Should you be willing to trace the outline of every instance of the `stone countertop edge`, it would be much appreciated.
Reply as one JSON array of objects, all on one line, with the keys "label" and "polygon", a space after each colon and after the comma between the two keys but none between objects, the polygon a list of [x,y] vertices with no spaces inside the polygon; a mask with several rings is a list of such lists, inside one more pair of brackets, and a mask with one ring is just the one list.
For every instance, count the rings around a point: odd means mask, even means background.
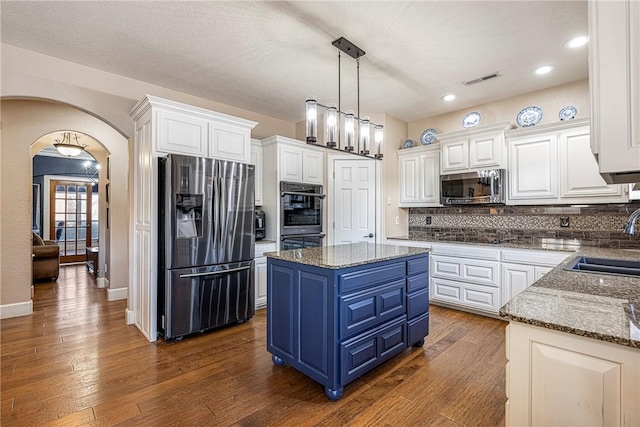
[{"label": "stone countertop edge", "polygon": [[640,306],[640,278],[564,270],[564,267],[578,256],[638,260],[640,253],[628,250],[584,247],[570,256],[560,264],[506,304],[499,311],[499,315],[508,320],[537,326],[640,349],[640,319],[633,318],[633,307]]},{"label": "stone countertop edge", "polygon": [[264,255],[271,258],[324,268],[331,269],[339,269],[417,255],[429,253],[431,249],[425,248],[398,246],[392,245],[363,243],[348,244],[289,250],[280,250],[272,252],[266,252]]},{"label": "stone countertop edge", "polygon": [[473,245],[500,249],[516,249],[541,250],[567,252],[574,252],[584,248],[578,241],[572,240],[545,238],[536,239],[535,241],[502,241],[499,243],[495,243],[484,241],[480,241],[432,240],[419,240],[411,239],[407,236],[399,236],[395,237],[387,237],[388,240],[392,240],[410,242],[417,242],[431,244]]}]

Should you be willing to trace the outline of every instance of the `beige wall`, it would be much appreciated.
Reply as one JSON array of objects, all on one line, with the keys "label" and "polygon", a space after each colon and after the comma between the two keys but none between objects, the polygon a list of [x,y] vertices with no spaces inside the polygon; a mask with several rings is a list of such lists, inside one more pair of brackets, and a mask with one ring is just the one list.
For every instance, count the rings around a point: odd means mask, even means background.
[{"label": "beige wall", "polygon": [[[149,94],[259,122],[252,132],[252,137],[262,139],[275,134],[291,137],[295,136],[295,124],[125,77],[7,45],[1,44],[1,69],[2,123],[0,153],[0,272],[0,306],[30,303],[31,269],[30,249],[31,223],[31,144],[47,133],[64,129],[70,129],[91,135],[105,146],[112,154],[111,173],[112,196],[117,197],[111,203],[112,219],[109,279],[111,288],[128,287],[128,261],[129,190],[132,148],[126,142],[134,135],[134,124],[129,117],[129,111],[145,94]],[[32,98],[58,101],[69,105],[32,100]]]},{"label": "beige wall", "polygon": [[418,143],[421,133],[428,128],[434,128],[440,133],[463,130],[462,121],[466,114],[473,111],[479,112],[482,117],[480,125],[492,124],[502,122],[509,122],[516,125],[516,115],[524,108],[528,106],[539,106],[543,111],[543,117],[540,124],[559,122],[558,113],[563,107],[571,105],[577,108],[577,117],[590,117],[590,104],[588,79],[575,82],[502,100],[480,105],[449,113],[415,121],[408,124],[408,137]]},{"label": "beige wall", "polygon": [[0,305],[30,302],[31,272],[31,209],[32,155],[42,147],[36,141],[48,133],[63,130],[73,130],[87,134],[99,141],[102,147],[88,147],[89,152],[95,151],[97,159],[105,159],[104,149],[110,154],[112,195],[111,200],[111,248],[106,248],[110,253],[111,263],[110,280],[112,288],[128,287],[128,215],[129,207],[127,189],[128,140],[108,124],[90,115],[64,104],[34,100],[3,100],[2,105],[2,126],[0,134],[1,142],[0,196],[3,207],[11,207],[2,210],[0,244],[2,259]]}]

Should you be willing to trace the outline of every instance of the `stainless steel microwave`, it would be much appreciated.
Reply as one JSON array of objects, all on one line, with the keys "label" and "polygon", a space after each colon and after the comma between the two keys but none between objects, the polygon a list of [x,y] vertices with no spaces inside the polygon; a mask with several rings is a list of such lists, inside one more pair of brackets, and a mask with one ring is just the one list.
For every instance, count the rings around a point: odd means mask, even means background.
[{"label": "stainless steel microwave", "polygon": [[440,202],[444,205],[461,205],[484,204],[505,204],[506,171],[503,169],[493,169],[466,173],[446,175],[441,175],[440,180]]}]

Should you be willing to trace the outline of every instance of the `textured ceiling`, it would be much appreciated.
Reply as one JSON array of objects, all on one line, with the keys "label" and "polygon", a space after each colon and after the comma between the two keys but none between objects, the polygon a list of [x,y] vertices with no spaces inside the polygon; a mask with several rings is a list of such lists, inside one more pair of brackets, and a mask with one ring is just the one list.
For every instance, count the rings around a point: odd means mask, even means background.
[{"label": "textured ceiling", "polygon": [[[301,121],[304,116],[304,99],[314,94],[321,103],[337,102],[338,72],[337,50],[330,43],[343,35],[367,53],[360,61],[360,103],[362,113],[388,113],[407,122],[577,80],[588,78],[587,47],[571,51],[564,48],[563,43],[574,36],[587,33],[587,1],[446,1],[442,2],[354,1],[257,2],[239,1],[102,2],[94,1],[2,1],[1,6],[1,41],[5,43],[271,116],[291,121]],[[342,55],[342,109],[356,109],[355,60]],[[467,87],[462,82],[500,71],[502,77]],[[532,70],[542,64],[554,64],[557,68],[547,76],[533,76]],[[459,97],[449,104],[439,100],[446,93],[455,93]]]}]

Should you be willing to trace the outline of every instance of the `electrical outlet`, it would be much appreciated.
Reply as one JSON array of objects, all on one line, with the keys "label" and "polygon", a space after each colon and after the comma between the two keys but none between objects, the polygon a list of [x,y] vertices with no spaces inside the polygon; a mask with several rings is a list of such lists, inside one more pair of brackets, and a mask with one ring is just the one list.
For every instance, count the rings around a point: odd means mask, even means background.
[{"label": "electrical outlet", "polygon": [[426,225],[431,225],[432,223],[432,218],[431,216],[427,216],[426,219]]},{"label": "electrical outlet", "polygon": [[104,272],[107,273],[108,271],[108,265],[106,262],[104,265]]},{"label": "electrical outlet", "polygon": [[570,221],[569,217],[560,217],[560,227],[561,227],[565,228],[570,226]]},{"label": "electrical outlet", "polygon": [[399,218],[397,215],[395,218],[395,224],[398,225],[399,225]]}]

